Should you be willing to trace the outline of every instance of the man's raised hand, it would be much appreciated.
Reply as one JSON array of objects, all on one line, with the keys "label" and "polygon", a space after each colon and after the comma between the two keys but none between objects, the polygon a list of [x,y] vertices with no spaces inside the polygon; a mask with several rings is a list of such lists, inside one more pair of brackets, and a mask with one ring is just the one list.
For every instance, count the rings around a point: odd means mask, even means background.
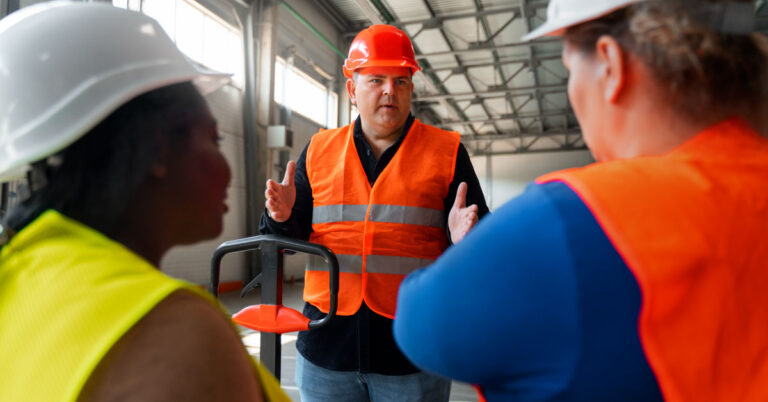
[{"label": "man's raised hand", "polygon": [[450,232],[451,240],[454,244],[458,243],[475,224],[478,220],[478,207],[474,204],[468,207],[466,205],[467,184],[463,182],[458,186],[454,205],[449,213],[448,224]]},{"label": "man's raised hand", "polygon": [[270,217],[277,222],[285,222],[290,218],[292,210],[296,197],[296,191],[294,181],[294,177],[296,166],[295,161],[289,161],[287,165],[284,178],[282,182],[278,183],[271,179],[267,179],[265,194],[266,201],[265,204]]}]

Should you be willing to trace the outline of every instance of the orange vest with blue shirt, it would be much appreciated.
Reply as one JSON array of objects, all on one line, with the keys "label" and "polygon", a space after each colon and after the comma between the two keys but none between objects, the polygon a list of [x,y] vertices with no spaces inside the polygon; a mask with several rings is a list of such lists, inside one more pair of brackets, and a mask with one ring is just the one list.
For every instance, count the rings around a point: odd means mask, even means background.
[{"label": "orange vest with blue shirt", "polygon": [[667,154],[614,161],[549,174],[537,179],[538,183],[564,181],[587,205],[638,281],[643,299],[638,325],[643,348],[666,401],[768,401],[768,276],[768,139],[757,134],[741,119],[731,119],[710,127]]}]

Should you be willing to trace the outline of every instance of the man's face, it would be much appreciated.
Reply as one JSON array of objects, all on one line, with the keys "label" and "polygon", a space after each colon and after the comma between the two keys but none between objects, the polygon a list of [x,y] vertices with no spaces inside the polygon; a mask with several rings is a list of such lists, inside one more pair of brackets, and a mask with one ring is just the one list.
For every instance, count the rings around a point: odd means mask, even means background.
[{"label": "man's face", "polygon": [[347,82],[347,87],[351,101],[358,108],[365,134],[376,137],[386,137],[400,131],[409,114],[413,84],[411,77],[411,69],[404,67],[371,67],[357,70],[354,79]]}]

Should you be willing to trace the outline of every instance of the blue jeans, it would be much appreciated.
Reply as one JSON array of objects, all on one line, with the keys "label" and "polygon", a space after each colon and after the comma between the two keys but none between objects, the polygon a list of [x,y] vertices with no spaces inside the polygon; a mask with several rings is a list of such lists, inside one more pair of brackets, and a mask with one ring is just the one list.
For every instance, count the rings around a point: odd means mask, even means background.
[{"label": "blue jeans", "polygon": [[445,402],[449,400],[451,382],[447,379],[423,372],[400,376],[389,376],[379,374],[329,370],[315,365],[304,358],[301,353],[297,353],[295,375],[297,384],[302,402],[376,402],[405,401]]}]

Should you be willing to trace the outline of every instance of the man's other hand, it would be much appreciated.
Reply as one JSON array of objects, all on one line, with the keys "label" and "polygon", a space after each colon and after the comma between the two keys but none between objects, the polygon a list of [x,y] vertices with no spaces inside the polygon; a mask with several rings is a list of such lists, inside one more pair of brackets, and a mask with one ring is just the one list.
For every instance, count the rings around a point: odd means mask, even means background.
[{"label": "man's other hand", "polygon": [[451,240],[454,244],[458,243],[478,221],[478,208],[476,204],[466,207],[466,202],[467,184],[463,181],[458,187],[454,204],[449,214],[448,220],[448,224],[450,232]]},{"label": "man's other hand", "polygon": [[290,218],[292,210],[296,197],[296,191],[294,181],[296,166],[295,161],[289,161],[286,167],[285,175],[282,182],[278,183],[271,179],[267,179],[265,194],[266,201],[265,204],[270,217],[277,222],[285,222]]}]

